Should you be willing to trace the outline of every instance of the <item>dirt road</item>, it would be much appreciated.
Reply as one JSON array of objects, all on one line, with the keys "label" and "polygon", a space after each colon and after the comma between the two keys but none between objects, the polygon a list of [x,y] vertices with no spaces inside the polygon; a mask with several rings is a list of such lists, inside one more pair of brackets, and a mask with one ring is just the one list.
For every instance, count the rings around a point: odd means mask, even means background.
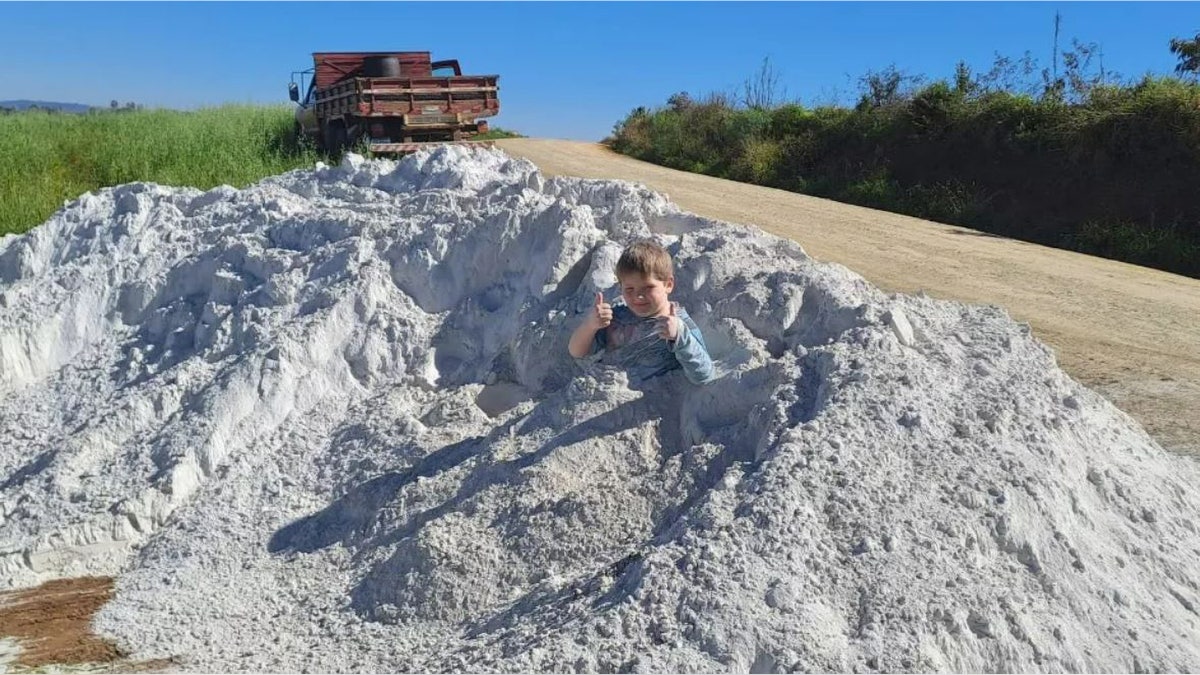
[{"label": "dirt road", "polygon": [[908,293],[922,290],[934,297],[1001,306],[1015,319],[1029,323],[1038,337],[1053,348],[1065,370],[1136,418],[1165,448],[1200,457],[1200,281],[1132,265],[1031,244],[971,230],[782,191],[672,170],[625,157],[594,143],[537,139],[508,139],[496,144],[508,153],[531,160],[546,174],[636,181],[665,194],[683,209],[711,218],[753,226],[798,241],[813,258],[843,264],[885,290]]}]

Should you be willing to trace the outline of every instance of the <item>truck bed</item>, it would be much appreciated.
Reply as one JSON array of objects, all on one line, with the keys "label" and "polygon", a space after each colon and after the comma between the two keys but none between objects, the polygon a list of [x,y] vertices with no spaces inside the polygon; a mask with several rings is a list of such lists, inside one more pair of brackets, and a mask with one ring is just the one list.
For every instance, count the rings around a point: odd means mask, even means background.
[{"label": "truck bed", "polygon": [[492,116],[499,112],[497,75],[474,76],[376,78],[352,77],[317,92],[315,103],[318,114],[323,116],[352,115],[359,117],[393,117],[405,115],[414,117],[413,123],[454,123],[463,119]]}]

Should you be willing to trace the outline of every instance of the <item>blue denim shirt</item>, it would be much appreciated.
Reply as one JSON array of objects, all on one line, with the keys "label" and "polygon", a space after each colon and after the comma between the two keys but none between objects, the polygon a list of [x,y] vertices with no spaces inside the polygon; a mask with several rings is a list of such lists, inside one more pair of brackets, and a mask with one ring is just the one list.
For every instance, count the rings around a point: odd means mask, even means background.
[{"label": "blue denim shirt", "polygon": [[671,342],[662,339],[656,331],[656,319],[639,317],[625,305],[613,305],[613,320],[608,327],[599,331],[595,335],[590,353],[604,352],[601,362],[622,367],[629,373],[631,381],[642,381],[681,367],[687,379],[695,385],[714,380],[714,368],[700,330],[684,309],[676,305],[676,314],[681,324],[677,339]]}]

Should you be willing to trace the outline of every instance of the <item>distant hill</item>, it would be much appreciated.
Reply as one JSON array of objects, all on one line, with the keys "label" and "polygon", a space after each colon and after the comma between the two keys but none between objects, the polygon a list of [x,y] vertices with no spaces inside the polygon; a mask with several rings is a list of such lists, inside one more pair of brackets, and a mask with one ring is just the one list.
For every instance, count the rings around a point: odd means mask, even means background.
[{"label": "distant hill", "polygon": [[85,104],[42,101],[24,100],[9,100],[5,101],[0,101],[0,108],[7,108],[11,109],[24,110],[34,106],[45,109],[52,109],[65,112],[78,113],[86,112],[93,107]]}]

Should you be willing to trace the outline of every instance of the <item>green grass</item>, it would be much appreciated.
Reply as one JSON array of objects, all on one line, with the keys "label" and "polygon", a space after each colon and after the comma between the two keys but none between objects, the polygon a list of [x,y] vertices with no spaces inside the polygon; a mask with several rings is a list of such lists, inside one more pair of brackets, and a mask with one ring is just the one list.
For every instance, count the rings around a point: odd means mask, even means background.
[{"label": "green grass", "polygon": [[[250,106],[230,105],[193,111],[102,111],[81,115],[37,111],[0,115],[0,235],[24,232],[50,218],[63,203],[100,188],[141,181],[174,186],[189,186],[204,190],[224,184],[240,188],[269,176],[308,166],[325,158],[313,148],[296,144],[291,106]],[[474,139],[483,140],[522,137],[517,133],[497,127]]]},{"label": "green grass", "polygon": [[496,140],[508,138],[520,138],[524,137],[522,134],[496,127],[490,128],[488,132],[474,136],[470,140]]},{"label": "green grass", "polygon": [[191,112],[158,110],[153,111],[101,112],[83,115],[36,112],[0,115],[0,235],[24,232],[49,218],[64,202],[99,188],[140,181],[205,189],[224,184],[243,187],[265,177],[316,163],[321,157],[317,152],[295,145],[291,108],[284,106],[259,107],[230,105]]}]

